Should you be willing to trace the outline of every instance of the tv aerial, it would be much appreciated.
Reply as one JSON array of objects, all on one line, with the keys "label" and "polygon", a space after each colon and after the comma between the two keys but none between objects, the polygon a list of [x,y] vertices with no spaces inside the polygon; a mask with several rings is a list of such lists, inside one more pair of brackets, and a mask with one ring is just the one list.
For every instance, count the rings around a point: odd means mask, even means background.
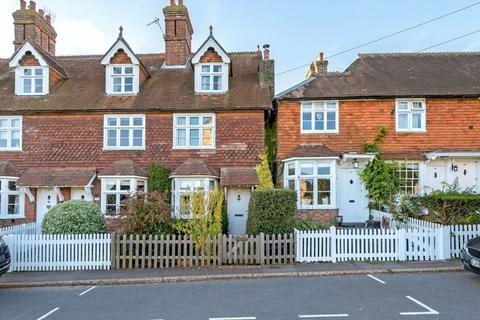
[{"label": "tv aerial", "polygon": [[165,37],[165,34],[162,27],[160,23],[160,19],[158,17],[154,17],[156,18],[151,22],[147,24],[147,28],[148,27],[155,24],[159,27],[161,31],[163,36]]},{"label": "tv aerial", "polygon": [[51,18],[51,22],[53,23],[55,21],[56,17],[55,13],[47,7],[43,7],[45,8],[43,9],[46,15],[49,15]]}]

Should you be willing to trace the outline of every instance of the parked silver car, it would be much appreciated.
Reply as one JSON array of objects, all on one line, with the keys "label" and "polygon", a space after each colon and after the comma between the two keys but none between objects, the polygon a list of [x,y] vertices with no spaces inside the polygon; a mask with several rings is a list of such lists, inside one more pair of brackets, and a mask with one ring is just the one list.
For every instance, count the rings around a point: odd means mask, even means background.
[{"label": "parked silver car", "polygon": [[461,251],[461,260],[466,270],[474,272],[480,274],[480,237],[472,239],[466,243],[464,248]]},{"label": "parked silver car", "polygon": [[8,271],[10,267],[10,252],[8,247],[4,240],[0,237],[0,276]]}]

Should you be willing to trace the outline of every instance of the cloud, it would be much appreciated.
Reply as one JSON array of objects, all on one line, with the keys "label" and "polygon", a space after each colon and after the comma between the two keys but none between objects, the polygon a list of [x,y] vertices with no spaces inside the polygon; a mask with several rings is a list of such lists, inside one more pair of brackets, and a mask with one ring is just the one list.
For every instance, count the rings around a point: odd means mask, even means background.
[{"label": "cloud", "polygon": [[55,28],[58,34],[57,39],[57,54],[63,55],[70,54],[100,54],[105,52],[108,48],[109,41],[107,41],[105,35],[90,22],[88,21],[70,20],[58,19],[55,23]]}]

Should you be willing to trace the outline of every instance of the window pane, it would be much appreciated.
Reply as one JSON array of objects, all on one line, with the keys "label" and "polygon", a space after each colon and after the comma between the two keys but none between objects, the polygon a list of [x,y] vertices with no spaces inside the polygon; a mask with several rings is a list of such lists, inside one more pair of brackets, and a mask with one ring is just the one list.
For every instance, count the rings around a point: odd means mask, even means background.
[{"label": "window pane", "polygon": [[116,130],[107,130],[107,146],[116,146]]},{"label": "window pane", "polygon": [[311,112],[303,112],[303,121],[302,126],[303,130],[310,130],[312,129],[311,116],[312,116]]},{"label": "window pane", "polygon": [[133,90],[133,78],[131,77],[127,77],[124,79],[125,83],[125,92],[132,92]]},{"label": "window pane", "polygon": [[8,214],[11,215],[15,215],[19,214],[19,196],[17,195],[8,195]]},{"label": "window pane", "polygon": [[202,68],[202,72],[210,72],[210,65],[203,65]]},{"label": "window pane", "polygon": [[20,131],[16,130],[12,130],[11,135],[11,147],[16,148],[16,147],[20,147]]},{"label": "window pane", "polygon": [[408,129],[408,114],[406,113],[401,113],[399,114],[398,115],[398,128],[401,129]]},{"label": "window pane", "polygon": [[25,69],[24,70],[24,76],[31,76],[32,74],[32,70],[31,68],[27,68]]},{"label": "window pane", "polygon": [[184,117],[177,117],[177,125],[185,125],[186,123],[186,118]]},{"label": "window pane", "polygon": [[177,129],[177,141],[176,145],[179,146],[185,146],[186,144],[186,130],[184,129]]},{"label": "window pane", "polygon": [[3,148],[7,148],[8,146],[7,131],[0,131],[0,147]]},{"label": "window pane", "polygon": [[422,115],[419,113],[413,113],[412,116],[412,128],[417,129],[421,129],[422,127]]},{"label": "window pane", "polygon": [[125,67],[125,74],[133,74],[133,67]]},{"label": "window pane", "polygon": [[113,67],[113,74],[122,74],[122,67]]},{"label": "window pane", "polygon": [[397,106],[398,110],[408,110],[408,103],[406,102],[398,102]]},{"label": "window pane", "polygon": [[36,68],[35,71],[35,76],[42,76],[43,74],[43,69],[41,68]]},{"label": "window pane", "polygon": [[203,145],[206,146],[211,146],[212,144],[212,129],[204,129],[203,132]]},{"label": "window pane", "polygon": [[319,166],[318,169],[318,175],[330,175],[330,166]]},{"label": "window pane", "polygon": [[334,112],[327,112],[327,130],[335,130],[336,128],[336,113]]},{"label": "window pane", "polygon": [[190,117],[189,121],[190,125],[199,125],[199,117]]},{"label": "window pane", "polygon": [[123,117],[121,118],[120,119],[120,126],[129,126],[130,124],[130,118],[127,118]]},{"label": "window pane", "polygon": [[110,126],[116,126],[117,120],[116,122],[116,118],[107,118],[107,125]]},{"label": "window pane", "polygon": [[301,204],[304,205],[313,205],[313,179],[301,179],[300,182],[300,196]]},{"label": "window pane", "polygon": [[133,146],[137,147],[141,147],[142,146],[143,138],[143,130],[135,129],[137,130],[133,130]]},{"label": "window pane", "polygon": [[138,180],[137,183],[137,191],[140,192],[144,192],[145,190],[145,181],[141,180]]},{"label": "window pane", "polygon": [[123,191],[130,191],[130,180],[121,180],[120,183],[120,190]]},{"label": "window pane", "polygon": [[220,76],[214,76],[213,90],[220,90],[222,89],[222,85],[221,81],[222,77]]},{"label": "window pane", "polygon": [[7,128],[8,126],[8,119],[2,118],[4,119],[0,119],[0,128]]},{"label": "window pane", "polygon": [[42,93],[43,91],[43,79],[35,79],[35,93]]},{"label": "window pane", "polygon": [[332,109],[336,109],[337,107],[337,103],[333,101],[328,101],[326,105],[327,105],[327,109],[331,110]]},{"label": "window pane", "polygon": [[136,126],[143,126],[143,118],[139,117],[135,117],[137,118],[133,118],[133,125]]},{"label": "window pane", "polygon": [[422,102],[416,101],[412,103],[412,108],[415,109],[423,109],[423,105]]},{"label": "window pane", "polygon": [[202,90],[210,90],[210,76],[202,76]]},{"label": "window pane", "polygon": [[318,192],[318,204],[321,205],[327,205],[331,203],[330,200],[330,180],[328,179],[318,179],[318,186],[317,184]]},{"label": "window pane", "polygon": [[305,165],[301,165],[301,170],[300,174],[303,176],[304,175],[313,175],[313,165],[311,164],[303,164]]},{"label": "window pane", "polygon": [[288,175],[291,176],[295,175],[295,164],[289,164],[288,167]]},{"label": "window pane", "polygon": [[8,188],[10,191],[14,191],[18,190],[16,188],[16,182],[14,181],[8,181]]},{"label": "window pane", "polygon": [[214,65],[213,68],[213,72],[222,72],[222,66],[220,65]]},{"label": "window pane", "polygon": [[295,190],[295,180],[291,179],[287,181],[287,188],[290,190]]},{"label": "window pane", "polygon": [[24,93],[31,93],[32,89],[32,79],[24,79],[24,87],[23,89]]},{"label": "window pane", "polygon": [[11,127],[15,128],[19,128],[20,126],[20,119],[11,119]]},{"label": "window pane", "polygon": [[324,113],[322,112],[315,112],[315,130],[324,130]]},{"label": "window pane", "polygon": [[200,143],[199,136],[199,129],[191,129],[190,132],[190,146],[199,146],[199,141]]},{"label": "window pane", "polygon": [[109,191],[115,191],[116,189],[116,180],[107,180],[106,183],[106,190]]},{"label": "window pane", "polygon": [[208,116],[204,116],[203,119],[203,124],[206,125],[212,125],[213,123],[213,118],[209,116],[207,117]]},{"label": "window pane", "polygon": [[128,130],[122,129],[124,130],[120,130],[120,146],[129,146],[129,130]]}]

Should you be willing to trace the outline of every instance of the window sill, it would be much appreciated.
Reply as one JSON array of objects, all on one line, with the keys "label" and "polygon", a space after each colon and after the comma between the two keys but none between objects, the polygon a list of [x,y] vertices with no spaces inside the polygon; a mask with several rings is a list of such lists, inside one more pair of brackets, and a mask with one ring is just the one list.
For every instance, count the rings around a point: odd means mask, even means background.
[{"label": "window sill", "polygon": [[0,148],[0,152],[19,152],[23,151],[22,148]]},{"label": "window sill", "polygon": [[331,205],[326,205],[324,206],[298,206],[298,210],[334,210],[339,209],[335,206]]},{"label": "window sill", "polygon": [[147,149],[144,147],[140,147],[142,148],[104,148],[101,150],[106,151],[144,151]]},{"label": "window sill", "polygon": [[396,133],[399,134],[426,134],[427,132],[427,130],[398,130],[397,128]]},{"label": "window sill", "polygon": [[220,95],[225,94],[229,91],[196,91],[195,93],[199,95],[203,94],[206,95]]},{"label": "window sill", "polygon": [[24,215],[20,215],[8,216],[0,215],[0,220],[10,220],[25,219],[25,216]]},{"label": "window sill", "polygon": [[172,146],[172,149],[175,150],[216,150],[216,147],[180,147]]},{"label": "window sill", "polygon": [[111,96],[121,96],[125,97],[132,96],[137,96],[138,94],[138,92],[126,93],[108,93],[107,91],[106,95],[110,97]]},{"label": "window sill", "polygon": [[334,131],[305,131],[301,130],[300,133],[303,134],[339,134],[339,131],[338,130]]}]

